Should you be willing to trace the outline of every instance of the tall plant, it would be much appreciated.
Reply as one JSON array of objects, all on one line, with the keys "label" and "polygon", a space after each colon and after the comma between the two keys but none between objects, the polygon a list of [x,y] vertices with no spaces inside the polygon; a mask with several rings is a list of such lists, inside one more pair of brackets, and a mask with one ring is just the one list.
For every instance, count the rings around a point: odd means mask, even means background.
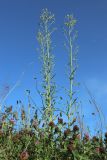
[{"label": "tall plant", "polygon": [[55,76],[53,71],[54,65],[54,57],[52,53],[53,48],[52,45],[52,34],[55,29],[55,28],[52,27],[53,23],[55,22],[55,18],[53,14],[46,9],[43,9],[40,18],[40,27],[38,33],[37,39],[39,43],[40,47],[40,50],[42,62],[42,75],[43,81],[42,85],[43,89],[42,95],[43,101],[43,119],[47,122],[51,121],[53,118],[53,116],[55,101],[54,97],[55,93],[55,88],[56,88],[54,80],[54,76]]},{"label": "tall plant", "polygon": [[76,61],[77,47],[75,47],[74,43],[77,36],[77,32],[74,31],[74,27],[75,27],[77,21],[76,20],[73,16],[74,15],[68,15],[65,17],[64,30],[64,34],[66,39],[65,44],[65,46],[67,50],[69,56],[68,69],[69,86],[68,92],[69,100],[67,100],[67,109],[66,107],[67,111],[68,123],[68,127],[70,127],[71,117],[73,113],[73,109],[72,107],[76,99],[73,99],[73,93],[74,93],[73,91],[74,79],[76,68],[77,68]]}]

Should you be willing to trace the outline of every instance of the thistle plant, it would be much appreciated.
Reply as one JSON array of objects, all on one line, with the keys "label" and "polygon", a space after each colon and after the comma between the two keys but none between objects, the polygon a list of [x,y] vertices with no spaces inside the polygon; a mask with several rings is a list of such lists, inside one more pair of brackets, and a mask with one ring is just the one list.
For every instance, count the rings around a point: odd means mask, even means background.
[{"label": "thistle plant", "polygon": [[55,76],[53,72],[54,64],[54,57],[52,53],[53,48],[52,45],[52,34],[55,29],[56,28],[52,28],[53,23],[55,22],[55,18],[53,14],[46,9],[43,9],[40,18],[40,27],[38,33],[37,39],[39,43],[40,47],[40,50],[41,56],[40,56],[42,60],[42,76],[43,80],[42,83],[42,87],[43,91],[41,95],[42,95],[43,101],[43,121],[44,119],[46,123],[47,122],[52,121],[53,117],[53,114],[55,102],[54,96],[55,92],[55,88],[54,76]]},{"label": "thistle plant", "polygon": [[68,70],[68,74],[69,82],[70,86],[68,91],[69,101],[67,101],[67,109],[66,107],[67,111],[68,123],[68,127],[70,127],[70,124],[72,113],[73,115],[72,111],[72,107],[76,100],[77,99],[73,100],[73,92],[74,94],[73,89],[74,80],[75,72],[77,67],[76,63],[77,47],[74,47],[74,43],[77,36],[77,32],[74,31],[74,28],[76,24],[76,19],[72,16],[74,15],[68,15],[65,17],[65,21],[64,34],[66,39],[65,44],[65,46],[69,55]]}]

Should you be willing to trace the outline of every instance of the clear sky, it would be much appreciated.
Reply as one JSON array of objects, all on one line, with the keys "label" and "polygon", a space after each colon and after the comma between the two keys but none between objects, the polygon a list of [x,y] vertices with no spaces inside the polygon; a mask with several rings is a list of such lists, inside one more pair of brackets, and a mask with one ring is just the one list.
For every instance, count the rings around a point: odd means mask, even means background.
[{"label": "clear sky", "polygon": [[55,47],[53,52],[55,56],[55,63],[56,81],[59,91],[61,86],[68,87],[68,82],[65,74],[66,72],[65,66],[67,62],[68,58],[66,52],[63,45],[64,39],[62,28],[64,20],[64,16],[67,14],[73,14],[77,21],[76,29],[78,32],[78,38],[77,43],[79,47],[78,58],[78,63],[79,67],[76,76],[77,82],[80,82],[80,87],[78,88],[78,92],[79,102],[81,99],[82,103],[83,109],[86,115],[87,122],[91,121],[93,123],[94,119],[91,114],[95,110],[89,103],[89,97],[83,85],[84,82],[88,87],[94,96],[99,105],[101,106],[106,117],[107,113],[107,53],[107,0],[42,0],[1,0],[0,3],[0,83],[1,97],[2,93],[3,87],[8,86],[11,88],[21,77],[21,82],[9,96],[5,103],[10,104],[12,103],[15,104],[17,99],[21,99],[22,100],[26,98],[25,92],[26,88],[32,90],[32,95],[37,103],[39,103],[35,87],[35,82],[33,78],[35,76],[40,79],[40,63],[38,58],[39,54],[37,50],[38,44],[36,37],[39,26],[38,27],[40,13],[43,8],[48,8],[51,12],[55,14],[56,20],[55,27],[57,27],[57,31],[53,34],[53,43]]}]

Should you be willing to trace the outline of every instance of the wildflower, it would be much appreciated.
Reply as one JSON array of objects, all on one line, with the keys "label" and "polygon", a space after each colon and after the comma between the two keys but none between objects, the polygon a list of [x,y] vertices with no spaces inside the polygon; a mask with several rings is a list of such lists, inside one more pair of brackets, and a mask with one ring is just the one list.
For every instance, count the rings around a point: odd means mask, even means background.
[{"label": "wildflower", "polygon": [[52,120],[50,123],[49,121],[49,125],[52,129],[55,125],[53,121]]},{"label": "wildflower", "polygon": [[73,130],[74,132],[79,131],[79,128],[76,124],[73,128]]},{"label": "wildflower", "polygon": [[29,155],[27,151],[23,151],[20,155],[20,159],[23,160],[28,160],[29,156]]}]

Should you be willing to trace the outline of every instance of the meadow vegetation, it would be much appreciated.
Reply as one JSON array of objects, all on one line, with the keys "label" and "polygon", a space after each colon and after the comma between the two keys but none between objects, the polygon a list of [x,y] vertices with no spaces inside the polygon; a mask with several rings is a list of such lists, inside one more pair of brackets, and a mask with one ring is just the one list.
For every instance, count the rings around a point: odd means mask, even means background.
[{"label": "meadow vegetation", "polygon": [[[77,53],[78,49],[75,44],[75,41],[77,37],[77,32],[75,32],[76,19],[71,15],[66,15],[64,22],[64,34],[65,40],[64,45],[66,49],[68,56],[68,68],[67,73],[68,77],[69,87],[66,91],[67,96],[65,112],[63,108],[55,108],[57,102],[56,97],[56,86],[54,68],[54,60],[52,42],[52,34],[57,29],[53,27],[55,20],[54,14],[53,14],[46,9],[43,9],[40,18],[40,23],[39,30],[37,35],[37,39],[40,47],[39,48],[42,65],[42,71],[41,69],[42,77],[42,89],[41,91],[36,88],[38,93],[41,98],[42,108],[38,108],[34,107],[34,102],[30,94],[30,90],[27,90],[28,96],[28,108],[24,108],[22,101],[17,101],[17,107],[22,108],[20,113],[11,106],[1,106],[4,110],[1,109],[0,118],[0,160],[107,160],[107,133],[97,135],[91,136],[85,132],[81,121],[79,125],[77,120],[77,116],[79,116],[78,110],[78,105],[73,88],[75,84],[75,75],[77,67],[76,58]],[[32,109],[35,114],[34,114],[32,118],[31,111]],[[59,98],[63,101],[62,97]],[[57,116],[55,113],[57,110]],[[66,117],[66,120],[62,117]],[[27,109],[28,115],[26,112]],[[39,116],[41,113],[41,117]]]}]

